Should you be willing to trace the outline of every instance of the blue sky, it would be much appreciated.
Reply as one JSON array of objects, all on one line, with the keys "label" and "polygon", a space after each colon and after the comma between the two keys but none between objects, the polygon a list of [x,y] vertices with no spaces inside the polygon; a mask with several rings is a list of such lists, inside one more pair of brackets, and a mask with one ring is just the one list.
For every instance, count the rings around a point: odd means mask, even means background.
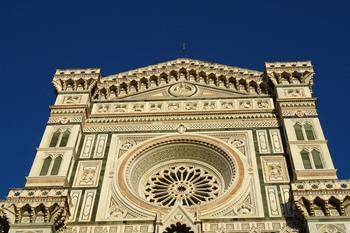
[{"label": "blue sky", "polygon": [[0,142],[1,154],[0,185],[0,197],[4,197],[7,193],[8,188],[23,186],[48,118],[48,105],[53,104],[55,96],[51,83],[53,72],[58,68],[101,67],[104,75],[110,74],[181,57],[181,45],[184,41],[187,45],[186,57],[263,71],[264,62],[269,61],[312,60],[316,72],[314,92],[318,99],[318,110],[325,134],[329,142],[329,147],[340,178],[350,178],[350,168],[348,148],[348,131],[350,133],[348,88],[350,84],[349,70],[350,66],[350,19],[348,11],[350,7],[348,1],[179,1],[1,1],[0,6],[0,45],[1,109],[2,134]]}]

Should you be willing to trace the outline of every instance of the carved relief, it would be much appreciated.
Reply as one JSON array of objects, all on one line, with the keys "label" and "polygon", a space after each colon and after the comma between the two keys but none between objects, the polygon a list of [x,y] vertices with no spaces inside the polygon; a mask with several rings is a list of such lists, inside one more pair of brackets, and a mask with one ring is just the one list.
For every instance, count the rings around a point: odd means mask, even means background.
[{"label": "carved relief", "polygon": [[261,160],[263,172],[264,179],[265,183],[289,182],[289,178],[284,157],[282,156],[260,156]]},{"label": "carved relief", "polygon": [[286,97],[293,98],[297,98],[304,97],[305,95],[305,94],[304,90],[300,88],[301,89],[297,89],[293,88],[294,89],[288,89],[284,90],[284,96]]},{"label": "carved relief", "polygon": [[86,190],[84,196],[84,197],[80,214],[79,220],[83,222],[89,222],[91,218],[94,201],[95,200],[96,190]]},{"label": "carved relief", "polygon": [[80,102],[81,98],[81,96],[65,96],[63,100],[63,104],[78,104]]},{"label": "carved relief", "polygon": [[173,85],[169,88],[169,93],[174,96],[177,97],[189,97],[195,94],[197,90],[196,86],[192,84],[186,83],[181,82]]},{"label": "carved relief", "polygon": [[274,130],[269,130],[270,137],[272,144],[272,149],[273,153],[283,153],[283,148],[280,133],[278,129],[272,129]]},{"label": "carved relief", "polygon": [[267,202],[268,204],[268,209],[270,217],[280,217],[281,215],[280,203],[278,198],[278,194],[277,187],[275,186],[265,186]]},{"label": "carved relief", "polygon": [[268,139],[266,130],[257,130],[256,132],[257,136],[259,149],[260,153],[270,153],[270,151]]},{"label": "carved relief", "polygon": [[84,141],[83,148],[81,153],[80,158],[90,158],[92,150],[95,137],[95,135],[86,135]]},{"label": "carved relief", "polygon": [[103,158],[104,156],[105,149],[107,141],[108,135],[106,134],[101,134],[97,136],[97,140],[95,141],[97,141],[95,150],[94,155],[93,157],[96,158]]},{"label": "carved relief", "polygon": [[70,212],[71,214],[69,218],[69,221],[75,221],[76,216],[78,211],[77,210],[80,200],[82,192],[82,190],[71,190],[70,195],[71,199],[70,206]]},{"label": "carved relief", "polygon": [[102,162],[103,161],[98,160],[94,160],[92,161],[80,161],[78,165],[77,171],[74,182],[73,187],[92,187],[97,186],[99,176],[101,168]]}]

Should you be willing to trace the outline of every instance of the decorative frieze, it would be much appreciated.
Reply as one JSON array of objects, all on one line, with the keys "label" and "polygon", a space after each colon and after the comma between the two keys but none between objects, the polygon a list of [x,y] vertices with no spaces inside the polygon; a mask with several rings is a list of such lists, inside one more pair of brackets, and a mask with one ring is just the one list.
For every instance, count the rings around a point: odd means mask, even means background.
[{"label": "decorative frieze", "polygon": [[187,100],[189,101],[170,101],[146,102],[139,102],[111,103],[95,103],[93,107],[92,114],[115,114],[119,115],[124,114],[152,113],[153,114],[159,112],[159,113],[166,112],[183,112],[206,111],[225,111],[240,110],[259,111],[264,110],[264,111],[273,109],[273,104],[272,99],[268,98],[257,98],[253,99],[229,99],[206,101],[198,100],[200,101]]}]

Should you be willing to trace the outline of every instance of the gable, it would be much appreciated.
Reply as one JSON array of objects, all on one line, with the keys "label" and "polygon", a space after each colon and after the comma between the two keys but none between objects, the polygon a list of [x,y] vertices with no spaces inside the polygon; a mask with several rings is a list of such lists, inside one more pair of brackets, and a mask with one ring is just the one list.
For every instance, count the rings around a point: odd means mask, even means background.
[{"label": "gable", "polygon": [[[262,95],[267,94],[267,89],[261,72],[216,64],[209,63],[188,59],[178,59],[173,61],[109,76],[101,79],[93,95],[93,99],[97,101],[102,100],[102,101],[120,99],[134,99],[138,100],[144,98],[157,99],[179,97],[207,97],[211,96],[224,97],[255,95]],[[191,93],[192,86],[199,92]],[[183,92],[179,94],[175,93]]]}]

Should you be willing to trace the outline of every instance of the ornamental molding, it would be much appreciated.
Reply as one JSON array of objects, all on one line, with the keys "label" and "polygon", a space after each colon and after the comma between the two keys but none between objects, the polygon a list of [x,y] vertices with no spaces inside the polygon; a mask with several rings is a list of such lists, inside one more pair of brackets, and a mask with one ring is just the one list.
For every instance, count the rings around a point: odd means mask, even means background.
[{"label": "ornamental molding", "polygon": [[22,224],[43,224],[52,225],[55,230],[59,232],[65,228],[66,220],[70,215],[68,206],[69,200],[68,189],[44,189],[11,189],[6,200],[5,200],[0,207],[0,212],[3,212],[11,225]]},{"label": "ornamental molding", "polygon": [[274,85],[280,86],[287,85],[295,85],[302,84],[307,85],[311,88],[313,84],[313,80],[314,72],[313,67],[310,61],[299,61],[295,62],[265,62],[265,70],[267,77],[271,80]]},{"label": "ornamental molding", "polygon": [[92,116],[97,115],[124,115],[135,114],[139,115],[144,114],[161,114],[169,113],[167,114],[182,113],[205,112],[210,113],[231,112],[233,111],[238,112],[270,112],[274,110],[274,104],[272,98],[258,98],[256,99],[231,99],[209,100],[183,100],[175,101],[177,100],[163,101],[141,102],[129,102],[107,103],[94,103],[92,110]]},{"label": "ornamental molding", "polygon": [[322,180],[318,181],[312,180],[314,181],[296,181],[291,184],[291,190],[293,197],[294,202],[297,210],[301,215],[307,218],[328,217],[350,216],[350,180]]},{"label": "ornamental molding", "polygon": [[[109,122],[104,123],[106,124],[85,124],[83,131],[87,133],[94,132],[124,132],[147,131],[172,131],[176,132],[176,130],[179,125],[178,123],[158,123],[152,124],[127,124],[129,125],[114,124],[114,125]],[[214,128],[217,129],[233,129],[238,128],[242,129],[251,128],[275,128],[280,126],[280,125],[277,119],[261,119],[257,120],[247,120],[227,121],[218,123],[216,122],[205,122],[197,123],[187,122],[186,125],[187,131],[191,130],[195,130],[204,129],[209,130]]]},{"label": "ornamental molding", "polygon": [[175,114],[152,116],[148,115],[138,116],[140,115],[128,116],[121,116],[117,118],[113,117],[92,117],[87,119],[86,122],[87,124],[110,123],[118,123],[123,122],[127,123],[138,122],[142,123],[143,122],[169,121],[178,121],[209,120],[207,121],[216,120],[214,121],[221,120],[253,120],[251,121],[257,120],[257,121],[265,119],[266,120],[277,120],[276,114],[272,113],[249,113],[245,114],[239,113],[234,114],[191,114],[175,115]]}]

